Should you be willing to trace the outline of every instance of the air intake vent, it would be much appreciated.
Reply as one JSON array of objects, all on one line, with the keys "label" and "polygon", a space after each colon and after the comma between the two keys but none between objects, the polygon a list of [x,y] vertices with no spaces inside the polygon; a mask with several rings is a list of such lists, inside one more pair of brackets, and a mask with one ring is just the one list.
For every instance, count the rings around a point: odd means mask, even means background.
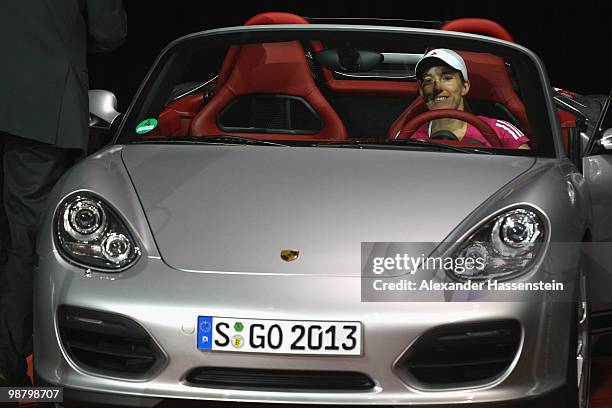
[{"label": "air intake vent", "polygon": [[407,358],[402,365],[416,378],[423,383],[438,386],[458,386],[473,383],[489,381],[502,374],[510,365],[519,349],[521,337],[521,329],[519,323],[513,320],[444,326],[432,330],[423,335],[412,347]]},{"label": "air intake vent", "polygon": [[146,331],[137,323],[122,316],[92,310],[66,306],[62,306],[59,310],[59,326],[62,343],[74,362],[89,371],[98,372],[102,374],[134,379],[141,378],[163,362],[163,355]]},{"label": "air intake vent", "polygon": [[215,388],[250,389],[275,389],[299,391],[325,391],[329,390],[340,391],[367,391],[374,387],[373,381],[366,375],[354,372],[316,371],[270,370],[205,367],[193,370],[186,379],[190,385]]}]

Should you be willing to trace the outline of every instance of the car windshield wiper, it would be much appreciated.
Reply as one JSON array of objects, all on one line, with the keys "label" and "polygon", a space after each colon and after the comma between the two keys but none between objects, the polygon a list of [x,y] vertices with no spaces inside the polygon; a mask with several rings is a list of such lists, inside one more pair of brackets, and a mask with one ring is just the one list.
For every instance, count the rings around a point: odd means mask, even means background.
[{"label": "car windshield wiper", "polygon": [[313,147],[362,147],[367,144],[373,144],[370,142],[365,142],[357,140],[344,140],[342,141],[329,141],[317,142],[312,144]]},{"label": "car windshield wiper", "polygon": [[442,143],[436,143],[413,138],[407,139],[393,139],[386,142],[393,145],[408,145],[423,146],[443,150],[453,151],[465,153],[472,153],[487,154],[491,155],[496,153],[490,151],[484,150],[477,148],[467,148],[449,145]]},{"label": "car windshield wiper", "polygon": [[440,150],[446,150],[467,153],[496,154],[493,152],[475,148],[466,148],[430,142],[417,139],[397,139],[384,142],[351,140],[341,141],[322,142],[311,145],[317,147],[336,147],[371,148],[383,148],[390,145],[395,146],[415,145],[436,148]]},{"label": "car windshield wiper", "polygon": [[240,144],[261,145],[276,146],[289,147],[289,145],[281,143],[238,136],[233,136],[227,135],[225,136],[204,136],[168,137],[145,139],[137,139],[132,142],[134,143],[145,144],[152,143],[150,144],[159,143],[176,143],[199,144]]}]

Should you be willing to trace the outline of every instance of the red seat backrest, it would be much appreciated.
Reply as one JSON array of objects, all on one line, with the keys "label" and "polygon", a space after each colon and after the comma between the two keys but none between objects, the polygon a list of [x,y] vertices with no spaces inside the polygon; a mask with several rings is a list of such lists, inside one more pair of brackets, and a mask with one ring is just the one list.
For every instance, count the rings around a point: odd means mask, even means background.
[{"label": "red seat backrest", "polygon": [[[307,20],[300,16],[288,13],[276,12],[267,12],[259,14],[248,19],[244,24],[245,26],[256,25],[287,24],[308,24]],[[216,85],[217,88],[221,87],[225,83],[235,64],[240,48],[240,46],[231,46],[227,53],[220,70]]]},{"label": "red seat backrest", "polygon": [[[229,134],[220,130],[217,123],[217,117],[229,104],[239,96],[253,94],[268,94],[297,96],[303,98],[321,119],[322,127],[318,132],[307,137],[303,135],[283,134],[281,139],[346,139],[347,133],[341,120],[322,94],[314,81],[304,50],[298,41],[255,44],[230,47],[221,69],[214,95],[194,119],[191,126],[191,135],[210,135],[222,133]],[[303,18],[287,13],[264,13],[250,19],[246,24],[308,23]],[[229,132],[233,135],[241,135],[263,139],[279,139],[279,134]]]}]

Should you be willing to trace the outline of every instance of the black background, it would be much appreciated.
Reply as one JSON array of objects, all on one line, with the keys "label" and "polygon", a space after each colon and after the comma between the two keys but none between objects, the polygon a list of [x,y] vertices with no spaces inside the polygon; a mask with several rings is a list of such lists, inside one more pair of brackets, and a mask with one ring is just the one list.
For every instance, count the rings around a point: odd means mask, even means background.
[{"label": "black background", "polygon": [[413,1],[355,0],[317,1],[281,1],[263,0],[246,2],[229,0],[214,1],[178,0],[163,2],[147,2],[132,0],[123,0],[128,17],[128,39],[119,50],[109,54],[89,54],[90,87],[111,90],[117,94],[121,111],[126,108],[150,66],[162,48],[177,37],[193,32],[226,26],[241,25],[250,17],[263,11],[282,11],[310,17],[368,17],[437,20],[444,21],[464,17],[479,17],[492,19],[503,25],[513,36],[516,42],[534,51],[545,63],[552,85],[585,94],[609,93],[612,81],[612,2],[595,0],[554,2],[522,1]]}]

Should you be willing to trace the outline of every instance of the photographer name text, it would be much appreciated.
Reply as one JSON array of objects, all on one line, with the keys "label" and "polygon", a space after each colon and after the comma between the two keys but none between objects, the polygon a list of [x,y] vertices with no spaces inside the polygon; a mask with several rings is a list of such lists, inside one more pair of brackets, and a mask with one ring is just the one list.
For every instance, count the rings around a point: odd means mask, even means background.
[{"label": "photographer name text", "polygon": [[381,279],[377,279],[372,282],[374,291],[486,291],[564,291],[564,283],[553,280],[549,282],[540,281],[538,282],[502,282],[494,280],[456,282],[441,282],[430,280],[424,280],[420,282],[410,281],[406,279],[402,279],[398,281],[388,281]]}]

